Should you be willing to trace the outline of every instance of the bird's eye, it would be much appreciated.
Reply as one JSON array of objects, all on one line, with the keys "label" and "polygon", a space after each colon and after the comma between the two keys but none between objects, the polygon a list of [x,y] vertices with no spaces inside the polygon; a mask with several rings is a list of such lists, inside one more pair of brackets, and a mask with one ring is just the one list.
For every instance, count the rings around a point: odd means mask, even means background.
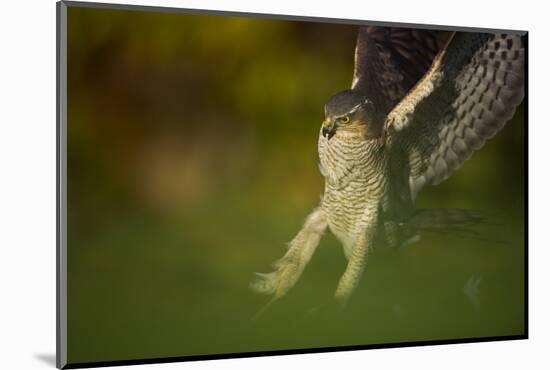
[{"label": "bird's eye", "polygon": [[345,115],[347,116],[344,116],[340,118],[340,122],[345,123],[343,124],[348,123],[349,123],[350,119],[349,115]]}]

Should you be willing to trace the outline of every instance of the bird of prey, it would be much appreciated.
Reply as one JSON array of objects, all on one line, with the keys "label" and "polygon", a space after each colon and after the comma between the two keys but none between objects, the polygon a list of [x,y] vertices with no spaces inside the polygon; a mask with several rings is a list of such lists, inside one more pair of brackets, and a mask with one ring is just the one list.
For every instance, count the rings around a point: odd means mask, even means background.
[{"label": "bird of prey", "polygon": [[497,133],[512,116],[524,96],[525,37],[518,34],[499,34],[464,32],[449,33],[445,41],[436,31],[379,27],[360,27],[355,50],[355,66],[351,88],[333,95],[325,104],[325,119],[321,126],[318,141],[319,167],[325,181],[324,194],[319,205],[307,218],[301,230],[289,244],[286,254],[274,264],[275,271],[265,274],[258,274],[251,285],[255,291],[272,295],[271,303],[286,294],[295,284],[311,258],[326,228],[332,232],[342,244],[347,261],[347,266],[337,285],[335,296],[340,302],[346,302],[358,284],[366,264],[367,253],[372,247],[377,234],[383,235],[389,245],[400,245],[416,237],[410,227],[419,213],[415,208],[415,197],[424,186],[437,184],[449,177],[476,150]]}]

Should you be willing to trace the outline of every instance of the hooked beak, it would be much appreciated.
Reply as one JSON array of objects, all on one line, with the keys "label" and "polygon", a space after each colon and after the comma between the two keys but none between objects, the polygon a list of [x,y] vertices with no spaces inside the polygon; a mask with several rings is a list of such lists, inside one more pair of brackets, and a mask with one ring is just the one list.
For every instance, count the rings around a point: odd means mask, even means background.
[{"label": "hooked beak", "polygon": [[323,121],[322,133],[323,137],[327,138],[327,140],[330,140],[335,133],[336,129],[336,122],[331,120],[328,118]]}]

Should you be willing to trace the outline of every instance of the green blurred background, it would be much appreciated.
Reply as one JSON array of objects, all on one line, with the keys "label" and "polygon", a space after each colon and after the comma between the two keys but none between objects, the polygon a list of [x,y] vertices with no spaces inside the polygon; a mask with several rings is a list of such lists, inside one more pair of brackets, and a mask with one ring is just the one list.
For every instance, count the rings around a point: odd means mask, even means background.
[{"label": "green blurred background", "polygon": [[444,235],[424,235],[421,241],[403,249],[376,248],[369,256],[368,268],[357,292],[345,310],[332,308],[331,297],[346,264],[340,244],[328,233],[299,282],[291,292],[256,321],[250,319],[269,298],[253,294],[247,287],[254,271],[271,271],[270,263],[280,257],[323,191],[323,180],[317,169],[316,141],[326,98],[350,85],[356,28],[344,25],[266,20],[221,16],[206,16],[68,7],[68,355],[69,363],[287,349],[524,334],[524,137],[523,104],[511,122],[449,180],[420,194],[420,207],[453,207],[481,209],[492,215],[491,223],[483,227],[483,241]]}]

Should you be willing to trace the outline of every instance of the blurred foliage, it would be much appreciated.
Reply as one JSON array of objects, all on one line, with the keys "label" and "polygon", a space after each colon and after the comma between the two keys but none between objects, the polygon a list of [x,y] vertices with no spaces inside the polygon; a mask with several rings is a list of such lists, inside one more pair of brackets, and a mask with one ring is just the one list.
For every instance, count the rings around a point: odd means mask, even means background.
[{"label": "blurred foliage", "polygon": [[[445,235],[428,235],[413,246],[397,250],[376,249],[370,254],[368,268],[358,291],[345,312],[326,308],[346,263],[339,243],[328,234],[295,289],[256,322],[250,319],[268,298],[252,294],[247,287],[253,271],[267,271],[271,262],[283,254],[285,242],[291,239],[310,210],[316,206],[324,184],[317,168],[316,140],[326,98],[350,85],[356,30],[353,26],[221,16],[207,16],[69,7],[68,16],[68,270],[69,362],[80,362],[315,347],[520,334],[524,332],[524,124],[523,105],[505,129],[448,181],[421,194],[419,206],[483,209],[492,214],[498,222],[486,227],[484,239],[468,240]],[[481,278],[477,304],[468,292],[469,281]]]}]

